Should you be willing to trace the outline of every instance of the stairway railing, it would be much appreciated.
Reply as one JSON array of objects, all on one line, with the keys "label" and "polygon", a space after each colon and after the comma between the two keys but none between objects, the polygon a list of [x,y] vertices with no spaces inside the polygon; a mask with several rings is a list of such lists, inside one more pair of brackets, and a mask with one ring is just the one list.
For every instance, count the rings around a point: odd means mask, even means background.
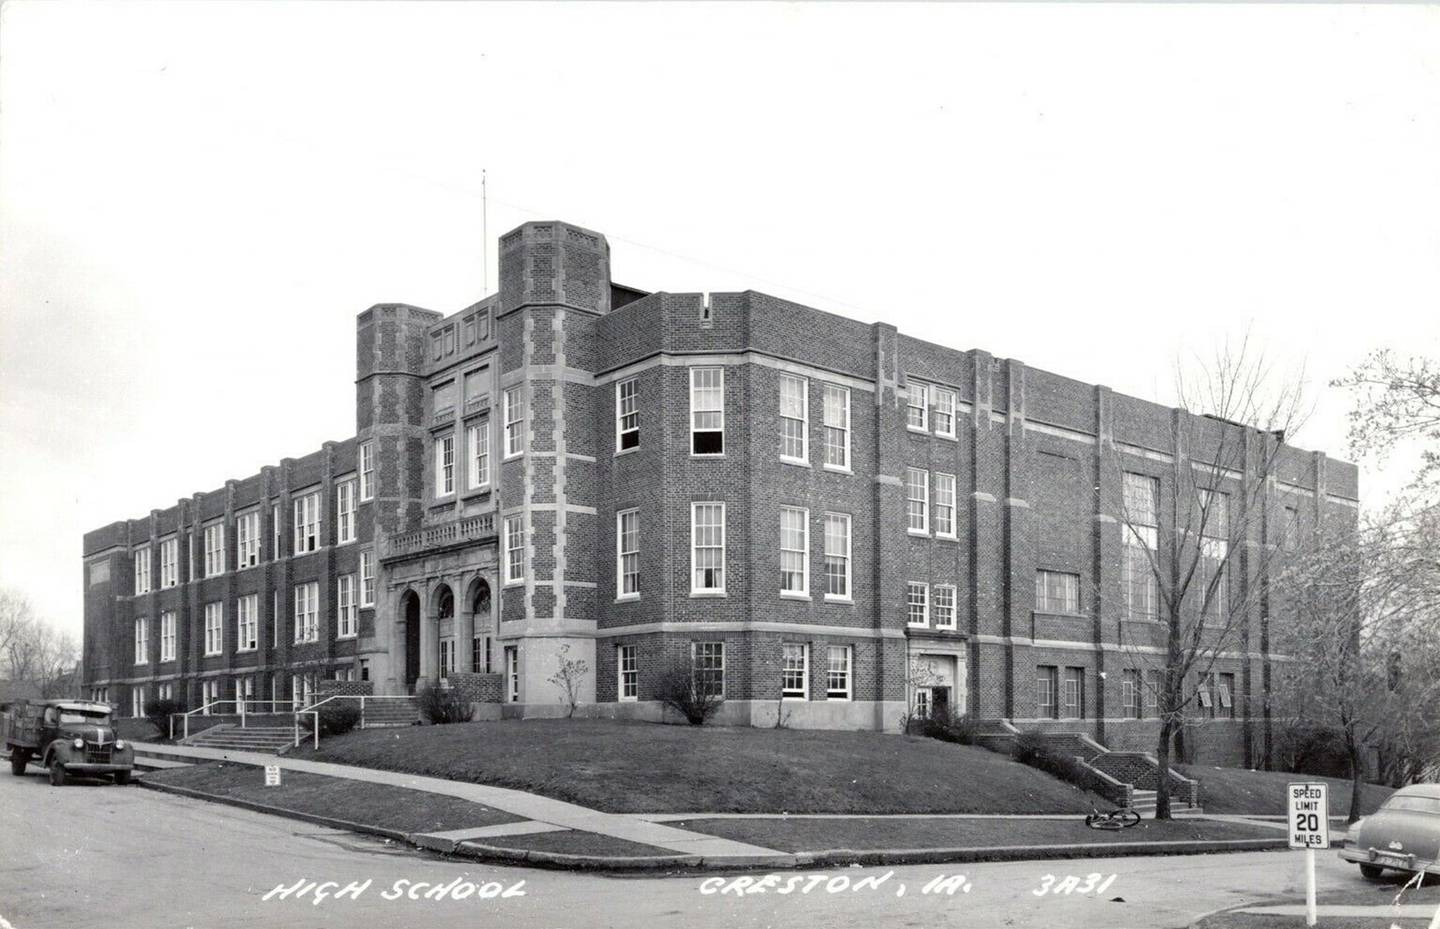
[{"label": "stairway railing", "polygon": [[350,695],[334,694],[293,713],[294,721],[294,747],[298,747],[302,740],[300,728],[302,716],[311,716],[310,727],[312,731],[313,747],[318,749],[320,737],[319,708],[332,701],[345,700],[358,700],[360,712],[359,728],[366,728],[366,711],[367,701],[373,704],[377,701],[394,700],[413,701],[414,697],[407,695]]}]

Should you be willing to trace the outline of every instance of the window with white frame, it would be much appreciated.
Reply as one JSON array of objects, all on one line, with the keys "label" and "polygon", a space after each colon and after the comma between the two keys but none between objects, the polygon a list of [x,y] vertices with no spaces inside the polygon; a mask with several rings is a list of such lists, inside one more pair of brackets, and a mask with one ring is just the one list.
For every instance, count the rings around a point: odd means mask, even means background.
[{"label": "window with white frame", "polygon": [[467,428],[467,438],[469,465],[469,488],[473,490],[488,486],[490,482],[489,463],[489,430],[488,419],[483,419]]},{"label": "window with white frame", "polygon": [[925,583],[909,582],[907,586],[907,625],[914,627],[924,627],[929,625],[929,604],[928,587]]},{"label": "window with white frame", "polygon": [[255,693],[255,677],[245,676],[236,679],[235,683],[236,701],[244,704],[248,707],[254,701]]},{"label": "window with white frame", "polygon": [[1037,667],[1036,686],[1036,715],[1041,718],[1054,718],[1057,713],[1058,666],[1041,665]]},{"label": "window with white frame", "polygon": [[633,645],[616,646],[617,663],[618,699],[622,701],[633,701],[638,699],[638,666],[637,647]]},{"label": "window with white frame", "polygon": [[175,661],[176,649],[176,613],[172,611],[167,611],[160,614],[160,662]]},{"label": "window with white frame", "polygon": [[638,447],[640,442],[638,399],[638,379],[633,377],[616,383],[616,450],[621,451]]},{"label": "window with white frame", "polygon": [[504,390],[503,396],[504,428],[504,457],[508,459],[522,454],[525,449],[525,422],[526,414],[525,407],[524,384]]},{"label": "window with white frame", "polygon": [[956,475],[936,471],[934,475],[935,483],[935,494],[934,509],[935,531],[938,537],[956,538]]},{"label": "window with white frame", "polygon": [[272,632],[271,642],[272,648],[280,647],[282,622],[281,615],[281,591],[277,586],[272,592],[271,622]]},{"label": "window with white frame", "polygon": [[145,687],[142,685],[138,685],[132,688],[132,716],[138,718],[144,716],[145,692]]},{"label": "window with white frame", "polygon": [[721,502],[694,502],[692,506],[692,593],[723,593],[725,589],[725,504]]},{"label": "window with white frame", "polygon": [[367,501],[373,499],[374,493],[374,456],[373,441],[360,444],[358,453],[359,497],[360,501]]},{"label": "window with white frame", "polygon": [[149,628],[148,617],[139,617],[134,620],[134,663],[138,665],[149,663],[148,647],[149,635]]},{"label": "window with white frame", "polygon": [[1158,541],[1158,480],[1145,474],[1123,473],[1122,582],[1126,615],[1133,619],[1154,619],[1157,614],[1158,589],[1155,575]]},{"label": "window with white frame", "polygon": [[911,379],[908,383],[907,396],[907,426],[912,429],[924,431],[928,429],[928,385]]},{"label": "window with white frame", "polygon": [[504,650],[507,702],[515,703],[519,701],[518,646],[507,646]]},{"label": "window with white frame", "polygon": [[808,463],[808,381],[804,378],[782,374],[779,378],[780,457],[782,461],[797,463]]},{"label": "window with white frame", "polygon": [[174,687],[172,683],[163,683],[156,686],[156,699],[169,701],[174,699]]},{"label": "window with white frame", "polygon": [[254,651],[258,645],[258,594],[249,594],[237,599],[237,651]]},{"label": "window with white frame", "polygon": [[149,547],[135,549],[133,553],[134,579],[134,593],[138,595],[148,593],[151,589],[151,553]]},{"label": "window with white frame", "polygon": [[1084,668],[1068,667],[1065,670],[1062,713],[1064,718],[1084,719]]},{"label": "window with white frame", "polygon": [[1038,570],[1036,574],[1035,594],[1036,610],[1040,612],[1061,613],[1079,613],[1079,574],[1046,570]]},{"label": "window with white frame", "polygon": [[1157,670],[1147,670],[1145,674],[1144,707],[1152,709],[1158,708],[1162,677],[1161,672]]},{"label": "window with white frame", "polygon": [[454,434],[447,434],[438,438],[435,442],[435,494],[437,498],[453,494],[455,489],[454,478]]},{"label": "window with white frame", "polygon": [[1201,490],[1199,494],[1201,527],[1201,582],[1199,595],[1206,618],[1220,618],[1228,608],[1228,495],[1219,491]]},{"label": "window with white frame", "polygon": [[907,530],[913,533],[928,533],[928,471],[916,468],[906,468]]},{"label": "window with white frame", "polygon": [[297,555],[318,550],[320,542],[320,511],[321,499],[319,491],[314,491],[296,498],[293,502],[294,526],[294,543],[292,553]]},{"label": "window with white frame", "polygon": [[824,596],[828,599],[851,600],[851,518],[848,514],[826,513],[824,523],[824,564],[826,587]]},{"label": "window with white frame", "polygon": [[794,699],[803,700],[808,699],[809,645],[801,643],[783,643],[782,666],[782,699]]},{"label": "window with white frame", "polygon": [[204,605],[204,653],[208,656],[221,654],[223,646],[223,604],[219,602],[211,602]]},{"label": "window with white frame", "polygon": [[177,586],[178,582],[178,539],[173,537],[160,542],[160,585],[162,589]]},{"label": "window with white frame", "polygon": [[272,560],[279,560],[282,556],[282,524],[280,503],[272,504],[271,524],[272,528]]},{"label": "window with white frame", "polygon": [[956,589],[954,585],[935,585],[933,592],[933,600],[932,609],[934,624],[937,629],[954,629],[956,625]]},{"label": "window with white frame", "polygon": [[204,527],[204,576],[209,577],[221,574],[226,570],[225,527],[223,523],[217,522]]},{"label": "window with white frame", "polygon": [[319,641],[319,604],[318,581],[295,585],[293,590],[294,600],[293,619],[294,641],[298,643]]},{"label": "window with white frame", "polygon": [[260,515],[257,510],[239,515],[236,520],[237,542],[237,570],[260,564]]},{"label": "window with white frame", "polygon": [[725,692],[724,665],[724,642],[693,642],[692,647],[692,664],[695,689],[699,695],[708,696],[723,697]]},{"label": "window with white frame", "polygon": [[618,598],[638,598],[640,594],[638,581],[639,573],[639,510],[633,508],[618,512],[616,518],[616,568],[617,572],[616,589]]},{"label": "window with white frame", "polygon": [[525,535],[523,515],[517,515],[504,518],[505,542],[505,583],[514,583],[523,582],[525,575]]},{"label": "window with white frame", "polygon": [[1121,697],[1122,715],[1127,718],[1141,718],[1141,694],[1140,673],[1139,669],[1124,669],[1121,685]]},{"label": "window with white frame", "polygon": [[336,516],[337,544],[346,544],[355,542],[357,537],[356,526],[357,484],[356,480],[344,480],[337,485]]},{"label": "window with white frame", "polygon": [[450,635],[440,638],[440,660],[439,673],[442,678],[448,678],[456,669],[456,639]]},{"label": "window with white frame", "polygon": [[338,577],[337,594],[338,621],[337,637],[348,638],[356,636],[358,631],[355,583],[355,575],[348,574]]},{"label": "window with white frame", "polygon": [[845,645],[828,645],[827,650],[826,687],[827,700],[851,700],[852,670],[852,647]]},{"label": "window with white frame", "polygon": [[[210,705],[218,702],[221,698],[221,682],[217,679],[211,679],[202,682],[202,705],[204,706],[203,715],[210,715],[211,711]],[[217,708],[214,712],[218,713],[222,711]]]},{"label": "window with white frame", "polygon": [[309,706],[314,696],[316,683],[314,673],[293,674],[291,679],[293,708],[298,710]]},{"label": "window with white frame", "polygon": [[360,558],[360,607],[370,607],[374,605],[375,595],[375,559],[374,552],[368,550],[361,553]]},{"label": "window with white frame", "polygon": [[932,413],[934,429],[937,434],[953,438],[956,434],[956,420],[955,416],[958,398],[956,392],[950,389],[935,387],[934,392],[934,404]]},{"label": "window with white frame", "polygon": [[823,465],[828,469],[850,470],[850,392],[848,388],[831,384],[824,384],[823,400],[824,454]]},{"label": "window with white frame", "polygon": [[691,451],[693,455],[718,455],[724,452],[725,389],[724,384],[724,369],[720,367],[691,367],[689,371],[690,383]]},{"label": "window with white frame", "polygon": [[807,509],[784,506],[780,508],[780,569],[780,589],[782,594],[799,595],[808,595],[808,565],[809,561],[808,538],[808,525],[809,513]]}]

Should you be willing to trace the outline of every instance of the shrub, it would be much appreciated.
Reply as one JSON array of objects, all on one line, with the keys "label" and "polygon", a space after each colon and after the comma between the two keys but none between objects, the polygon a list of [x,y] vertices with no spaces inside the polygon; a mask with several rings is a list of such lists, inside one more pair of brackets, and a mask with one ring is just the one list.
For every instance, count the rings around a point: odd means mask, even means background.
[{"label": "shrub", "polygon": [[943,741],[967,745],[975,744],[980,727],[973,717],[966,715],[953,715],[947,710],[941,709],[927,717],[916,720],[915,730],[921,735]]},{"label": "shrub", "polygon": [[1073,757],[1064,755],[1051,750],[1042,734],[1033,731],[1023,733],[1016,739],[1011,756],[1017,761],[1045,772],[1074,785],[1084,787],[1087,781],[1086,774],[1083,764]]},{"label": "shrub", "polygon": [[183,701],[164,699],[153,699],[146,702],[143,707],[144,714],[147,719],[155,728],[160,738],[170,738],[170,714],[175,713],[184,713],[187,708]]},{"label": "shrub", "polygon": [[357,704],[348,700],[331,700],[318,708],[320,730],[323,735],[330,736],[342,734],[351,730],[359,724],[361,717],[361,710]]},{"label": "shrub", "polygon": [[675,710],[685,717],[691,725],[701,726],[717,711],[724,700],[723,696],[705,692],[697,686],[691,665],[688,661],[678,660],[672,662],[662,671],[656,686],[656,697],[665,706]]},{"label": "shrub", "polygon": [[474,712],[471,703],[453,688],[443,688],[437,685],[429,685],[418,691],[417,700],[420,714],[427,722],[434,725],[467,722],[471,720]]}]

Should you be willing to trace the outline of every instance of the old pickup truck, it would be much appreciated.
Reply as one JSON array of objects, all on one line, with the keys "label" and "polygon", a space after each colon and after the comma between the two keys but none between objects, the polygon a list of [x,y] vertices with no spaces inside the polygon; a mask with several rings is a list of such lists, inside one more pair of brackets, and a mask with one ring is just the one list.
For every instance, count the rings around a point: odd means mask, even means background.
[{"label": "old pickup truck", "polygon": [[12,774],[22,776],[29,761],[36,760],[48,767],[51,785],[64,786],[68,775],[111,776],[117,784],[128,784],[134,761],[133,748],[117,738],[111,723],[111,708],[107,704],[76,700],[19,700],[0,709],[0,738],[9,752]]}]

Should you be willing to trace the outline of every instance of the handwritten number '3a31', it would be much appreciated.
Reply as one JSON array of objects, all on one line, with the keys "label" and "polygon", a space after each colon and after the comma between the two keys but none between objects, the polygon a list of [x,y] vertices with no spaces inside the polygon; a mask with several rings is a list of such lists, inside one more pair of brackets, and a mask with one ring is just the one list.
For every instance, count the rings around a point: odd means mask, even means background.
[{"label": "handwritten number '3a31'", "polygon": [[1066,876],[1062,878],[1049,874],[1042,876],[1041,885],[1031,892],[1037,897],[1067,895],[1077,892],[1083,895],[1092,894],[1101,894],[1111,885],[1118,875],[1114,874],[1106,875],[1099,873],[1090,873],[1083,879],[1076,876]]}]

